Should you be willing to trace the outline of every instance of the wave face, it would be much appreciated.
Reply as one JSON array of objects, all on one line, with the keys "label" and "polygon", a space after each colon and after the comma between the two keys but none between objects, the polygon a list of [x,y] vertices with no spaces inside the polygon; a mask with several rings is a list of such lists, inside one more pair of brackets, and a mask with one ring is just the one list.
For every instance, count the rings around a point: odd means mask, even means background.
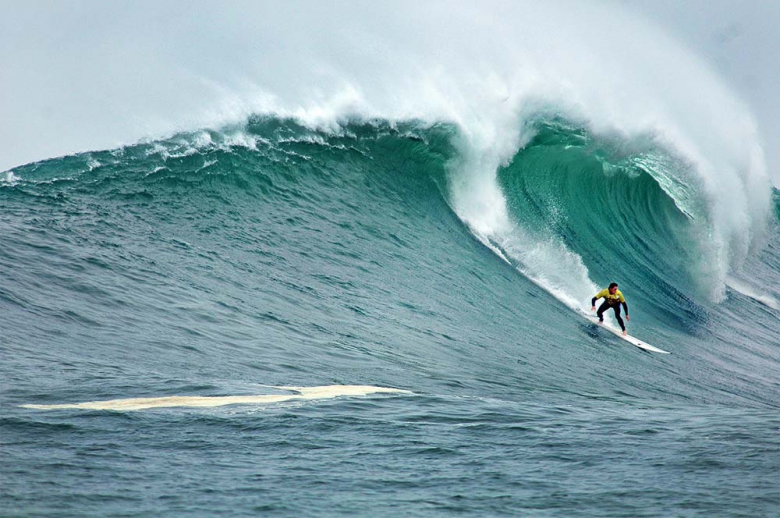
[{"label": "wave face", "polygon": [[[176,456],[192,478],[188,486],[166,494],[182,473],[176,466],[158,466],[151,494],[158,500],[211,488],[214,498],[196,505],[207,511],[268,507],[306,515],[321,496],[337,515],[366,506],[365,493],[377,510],[397,504],[418,510],[414,486],[422,458],[433,461],[423,499],[445,498],[431,513],[451,508],[485,514],[564,505],[565,513],[607,514],[627,509],[733,509],[761,514],[775,504],[746,497],[756,487],[777,491],[774,458],[777,400],[780,234],[771,220],[762,236],[767,245],[722,271],[723,247],[710,245],[722,227],[710,189],[685,158],[655,137],[604,132],[560,116],[536,115],[519,130],[521,146],[488,175],[492,161],[458,124],[372,119],[316,129],[288,118],[263,116],[217,131],[199,131],[112,150],[67,156],[12,169],[0,183],[3,336],[3,426],[16,476],[4,500],[12,509],[61,510],[62,495],[44,488],[55,471],[64,492],[81,484],[78,464],[50,460],[79,450],[107,456],[100,468],[121,478],[117,492],[107,488],[99,510],[88,496],[68,499],[69,509],[120,512],[130,500],[161,510],[147,499],[149,469],[133,469],[133,459],[151,460],[160,448]],[[577,316],[598,288],[615,279],[631,305],[631,333],[673,354],[647,355]],[[168,403],[173,395],[255,403],[221,409],[157,410],[131,416],[67,410],[68,403],[126,398]],[[256,396],[259,386],[367,385],[412,391],[403,397],[301,398]],[[525,482],[570,473],[571,501],[553,504],[548,487]],[[246,481],[246,499],[237,502],[231,489],[246,461],[260,478]],[[615,494],[628,473],[655,490]],[[220,461],[207,478],[196,475],[217,451]],[[482,496],[448,500],[453,487]],[[315,484],[288,484],[304,470]],[[702,436],[715,437],[717,445],[700,444]],[[597,484],[586,472],[604,472]],[[691,488],[676,482],[694,475]],[[244,454],[264,460],[255,466]],[[721,490],[725,478],[735,491]]]},{"label": "wave face", "polygon": [[539,123],[529,143],[497,175],[514,227],[499,244],[508,257],[515,258],[520,269],[573,308],[582,308],[594,293],[613,279],[625,279],[624,286],[654,306],[654,313],[667,319],[676,312],[681,302],[705,299],[719,279],[706,267],[711,258],[706,241],[707,215],[706,204],[700,193],[676,178],[687,175],[687,166],[649,140],[628,142],[615,138],[597,138],[584,128],[557,120]]}]

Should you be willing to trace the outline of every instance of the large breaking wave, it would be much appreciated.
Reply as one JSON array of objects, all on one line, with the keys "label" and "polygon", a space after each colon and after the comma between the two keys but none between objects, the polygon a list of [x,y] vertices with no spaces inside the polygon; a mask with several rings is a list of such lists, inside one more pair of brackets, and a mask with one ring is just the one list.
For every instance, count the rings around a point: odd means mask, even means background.
[{"label": "large breaking wave", "polygon": [[[426,200],[443,199],[484,244],[572,309],[584,308],[599,286],[616,279],[668,316],[699,301],[721,300],[728,277],[738,272],[740,262],[761,233],[749,225],[743,233],[724,243],[722,221],[749,223],[750,213],[720,214],[723,209],[710,194],[695,165],[649,135],[631,138],[615,133],[597,133],[582,123],[536,112],[522,128],[524,143],[493,171],[492,157],[466,147],[464,129],[452,123],[402,122],[377,120],[345,122],[328,128],[313,128],[297,120],[263,116],[217,131],[200,131],[111,151],[83,154],[27,165],[6,173],[4,185],[21,193],[45,193],[61,197],[73,192],[98,197],[160,200],[185,194],[188,186],[220,184],[209,197],[216,197],[231,206],[230,200],[257,190],[273,198],[283,212],[285,200],[294,205],[297,196],[318,196],[297,191],[296,184],[307,184],[313,161],[332,174],[348,163],[353,152],[380,162],[389,172],[405,163],[414,163],[417,173],[437,188],[426,195]],[[409,185],[398,186],[390,195],[404,200]],[[763,207],[751,207],[754,217],[763,213]],[[356,204],[370,203],[356,198]]]},{"label": "large breaking wave", "polygon": [[[280,30],[296,6],[280,6],[272,12],[248,6],[243,21],[217,16],[189,21],[203,39],[195,46],[170,37],[168,30],[136,37],[173,51],[130,55],[121,68],[112,67],[116,88],[108,87],[97,97],[84,87],[67,100],[75,111],[82,95],[90,105],[82,113],[101,113],[100,102],[106,102],[103,118],[70,119],[66,137],[72,150],[101,141],[87,136],[102,133],[121,139],[178,132],[200,127],[223,128],[238,125],[256,115],[297,122],[324,135],[338,134],[350,120],[380,120],[390,125],[419,120],[425,125],[445,124],[455,128],[455,154],[448,163],[447,198],[453,209],[480,239],[514,258],[526,274],[573,307],[607,274],[590,274],[596,261],[591,242],[610,238],[609,249],[643,248],[642,240],[660,239],[647,225],[682,225],[670,206],[688,217],[686,234],[672,239],[689,256],[671,269],[694,275],[696,288],[711,300],[723,300],[729,275],[738,272],[749,253],[760,245],[770,207],[770,188],[756,124],[748,110],[703,63],[658,29],[614,5],[494,3],[490,10],[432,2],[426,9],[404,2],[390,6],[310,6],[306,13],[296,13],[296,31]],[[572,210],[573,196],[598,200],[605,226],[634,221],[638,228],[615,229],[579,244],[569,229],[554,230],[548,213],[541,229],[528,209],[538,191],[565,183],[546,211],[561,210],[571,222],[591,219]],[[133,105],[146,99],[132,90],[134,70],[140,66],[157,74],[150,91],[163,84],[153,103]],[[139,124],[116,127],[116,105],[132,111]],[[563,142],[552,156],[542,152],[542,142],[551,131]],[[192,71],[171,64],[177,49],[191,58]],[[164,103],[168,84],[176,86],[176,102]],[[114,16],[102,22],[120,32],[125,29]],[[337,19],[339,31],[312,30]],[[95,54],[93,63],[105,58],[94,44],[84,51]],[[215,49],[230,49],[229,58],[214,60]],[[520,175],[531,188],[520,195]],[[569,129],[554,129],[557,121],[568,121]],[[634,203],[651,206],[638,215]],[[638,184],[644,185],[644,197],[635,194]],[[234,35],[253,33],[251,41]],[[59,140],[39,138],[41,145]],[[153,7],[145,18],[155,20]],[[208,45],[217,36],[221,45]]]}]

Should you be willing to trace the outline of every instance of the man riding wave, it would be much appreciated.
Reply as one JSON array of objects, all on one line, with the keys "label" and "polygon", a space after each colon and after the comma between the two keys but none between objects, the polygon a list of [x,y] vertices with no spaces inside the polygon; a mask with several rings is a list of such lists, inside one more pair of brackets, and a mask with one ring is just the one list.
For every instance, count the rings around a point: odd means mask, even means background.
[{"label": "man riding wave", "polygon": [[603,313],[611,307],[614,311],[618,322],[625,337],[627,334],[626,328],[621,316],[620,305],[625,311],[626,320],[630,320],[627,304],[623,295],[618,289],[618,284],[613,282],[605,289],[596,294],[592,299],[592,306],[591,311],[596,311],[596,301],[601,298],[604,298],[604,303],[598,308],[597,315],[600,323],[603,323]]}]

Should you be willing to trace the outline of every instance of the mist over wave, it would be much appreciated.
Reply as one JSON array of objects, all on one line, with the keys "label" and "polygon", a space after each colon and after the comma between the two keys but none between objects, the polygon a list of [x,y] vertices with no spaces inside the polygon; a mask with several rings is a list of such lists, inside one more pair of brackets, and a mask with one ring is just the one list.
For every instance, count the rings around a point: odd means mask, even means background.
[{"label": "mist over wave", "polygon": [[[445,122],[458,127],[459,159],[451,162],[450,203],[458,215],[483,240],[502,244],[503,251],[526,265],[525,272],[574,307],[596,286],[578,256],[559,239],[541,238],[512,219],[496,175],[534,136],[536,119],[560,115],[605,138],[623,142],[647,141],[676,162],[672,167],[650,168],[657,181],[681,208],[692,202],[700,225],[694,244],[705,258],[700,274],[712,300],[724,300],[726,276],[739,270],[748,253],[760,245],[770,208],[770,188],[755,122],[745,106],[701,62],[657,28],[611,3],[582,5],[567,2],[547,4],[496,2],[488,9],[434,2],[422,7],[409,1],[380,6],[345,3],[323,6],[241,4],[241,15],[201,3],[198,16],[189,17],[174,3],[136,9],[130,6],[92,12],[96,24],[126,37],[90,40],[64,52],[84,52],[62,73],[78,75],[82,62],[98,70],[131,36],[135,44],[122,50],[126,59],[109,67],[111,79],[98,96],[91,85],[69,99],[55,94],[50,102],[79,108],[86,98],[98,113],[81,123],[71,116],[65,144],[75,151],[96,141],[93,134],[108,131],[118,140],[240,123],[255,113],[295,119],[310,127],[335,131],[350,117],[366,120]],[[65,24],[80,24],[85,8],[81,4],[47,16],[62,16]],[[553,254],[566,264],[557,274],[544,265]],[[142,68],[149,78],[142,89],[130,77]],[[173,30],[157,31],[158,24],[174,15]],[[561,275],[575,279],[567,289],[562,289]],[[41,141],[56,142],[41,131]],[[143,52],[152,46],[162,52]]]}]

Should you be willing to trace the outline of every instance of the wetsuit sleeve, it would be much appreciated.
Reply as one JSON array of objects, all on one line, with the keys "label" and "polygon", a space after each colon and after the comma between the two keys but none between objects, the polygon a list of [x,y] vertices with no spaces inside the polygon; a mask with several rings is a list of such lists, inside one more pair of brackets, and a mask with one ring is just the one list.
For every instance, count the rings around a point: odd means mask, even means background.
[{"label": "wetsuit sleeve", "polygon": [[598,293],[592,298],[592,306],[595,306],[597,300],[605,296],[608,291],[609,290],[603,290]]},{"label": "wetsuit sleeve", "polygon": [[618,292],[619,294],[619,300],[623,307],[625,314],[628,315],[628,307],[624,297],[622,294],[623,293]]}]

